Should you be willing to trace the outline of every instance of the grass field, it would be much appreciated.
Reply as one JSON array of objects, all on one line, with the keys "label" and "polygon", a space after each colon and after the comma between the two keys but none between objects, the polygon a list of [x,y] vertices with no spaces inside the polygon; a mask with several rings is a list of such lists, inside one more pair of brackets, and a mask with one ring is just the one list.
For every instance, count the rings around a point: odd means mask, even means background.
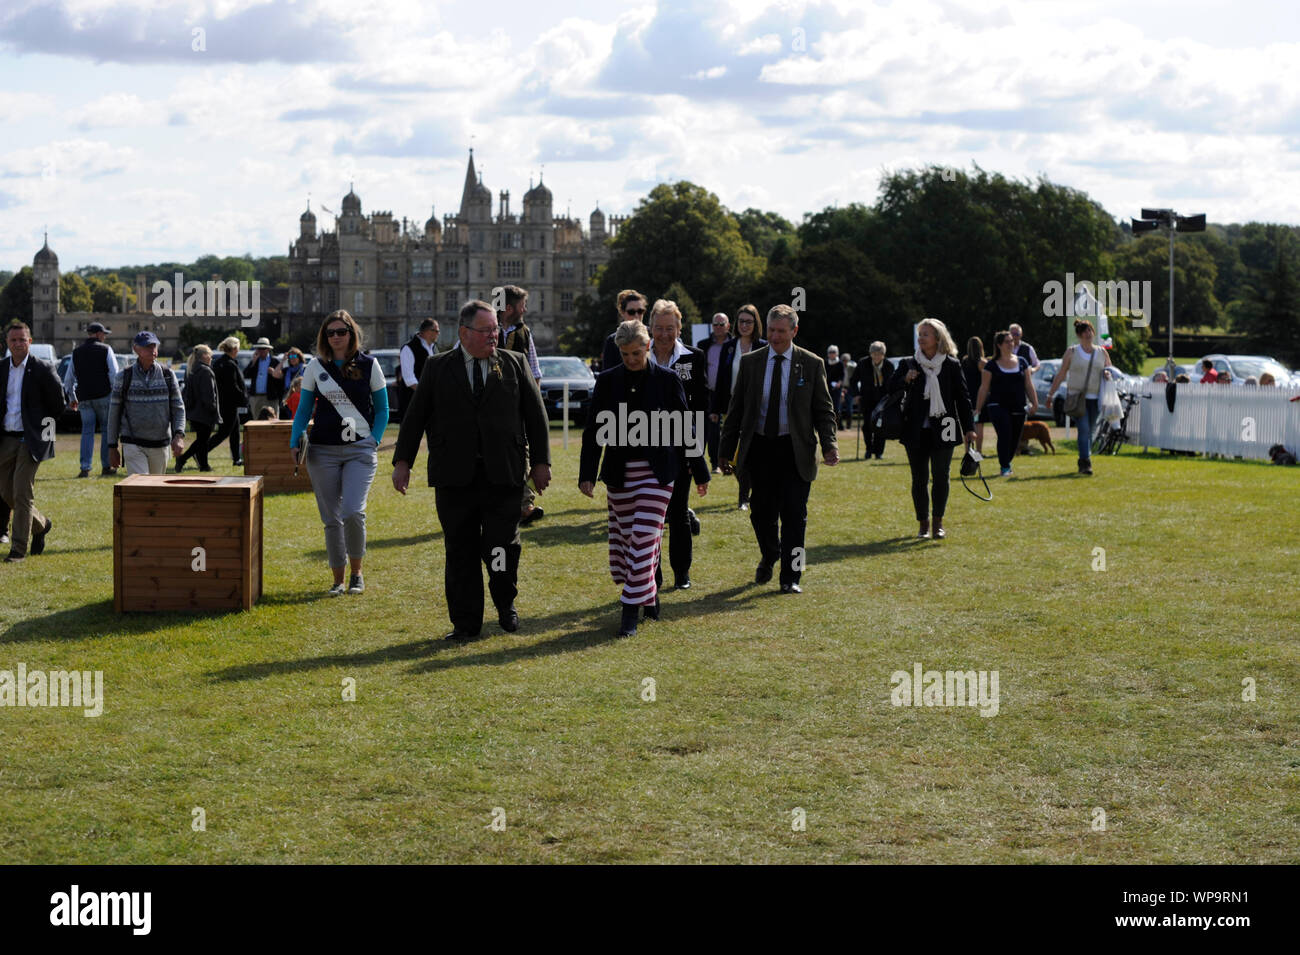
[{"label": "grass field", "polygon": [[[1096,461],[1094,478],[1076,477],[1073,452],[1017,460],[1015,479],[994,481],[995,501],[983,505],[954,484],[946,542],[916,542],[902,448],[891,442],[884,463],[853,462],[853,434],[840,443],[850,460],[822,472],[812,491],[804,595],[751,585],[756,552],[746,514],[736,511],[733,480],[719,477],[701,505],[693,590],[664,594],[664,618],[629,640],[615,639],[617,591],[607,574],[602,493],[591,503],[576,491],[576,447],[556,453],[556,486],[543,497],[547,518],[525,532],[519,633],[503,634],[491,620],[480,643],[447,646],[442,542],[421,462],[408,498],[391,490],[387,453],[370,499],[366,595],[331,599],[317,510],[309,494],[267,499],[265,597],[250,613],[118,615],[112,611],[111,480],[77,480],[73,437],[40,470],[36,497],[55,522],[45,555],[4,567],[0,668],[103,670],[104,714],[93,719],[71,709],[0,708],[0,854],[7,862],[1140,862],[1300,862],[1300,674],[1294,468],[1126,453]],[[998,671],[997,716],[966,707],[891,706],[891,673],[927,669]],[[342,699],[345,679],[355,679],[356,702]],[[1258,698],[1242,701],[1247,677]],[[191,824],[201,806],[207,829]]]}]

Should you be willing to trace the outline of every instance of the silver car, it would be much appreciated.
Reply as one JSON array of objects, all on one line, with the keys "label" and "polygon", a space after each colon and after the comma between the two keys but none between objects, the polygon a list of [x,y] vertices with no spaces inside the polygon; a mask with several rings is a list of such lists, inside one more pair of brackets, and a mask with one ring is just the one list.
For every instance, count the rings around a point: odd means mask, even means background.
[{"label": "silver car", "polygon": [[[1211,354],[1203,357],[1202,361],[1211,360],[1217,373],[1228,372],[1231,376],[1231,385],[1243,386],[1247,377],[1254,376],[1257,380],[1265,373],[1272,373],[1278,386],[1289,386],[1292,382],[1292,373],[1283,365],[1275,360],[1265,356]],[[1193,382],[1200,381],[1202,364],[1198,363],[1196,371],[1191,377]]]}]

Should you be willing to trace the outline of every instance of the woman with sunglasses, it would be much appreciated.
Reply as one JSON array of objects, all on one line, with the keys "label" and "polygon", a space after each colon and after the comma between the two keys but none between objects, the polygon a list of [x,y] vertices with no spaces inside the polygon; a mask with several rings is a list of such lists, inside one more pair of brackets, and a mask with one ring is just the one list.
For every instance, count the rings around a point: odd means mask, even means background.
[{"label": "woman with sunglasses", "polygon": [[[710,413],[720,417],[725,414],[730,404],[732,384],[738,376],[741,357],[754,349],[765,346],[767,342],[762,337],[763,329],[757,308],[751,304],[746,304],[737,311],[734,337],[724,344],[719,355],[716,386],[711,396]],[[744,511],[749,509],[750,483],[747,477],[741,477],[738,472],[738,509]]]},{"label": "woman with sunglasses", "polygon": [[317,337],[316,354],[302,374],[299,405],[293,420],[290,444],[295,467],[299,464],[299,442],[311,421],[306,463],[325,530],[327,557],[334,577],[330,596],[344,594],[344,564],[350,564],[351,575],[345,592],[352,594],[363,593],[362,559],[365,552],[365,503],[377,469],[377,450],[389,417],[386,380],[379,362],[362,351],[362,331],[349,313],[339,309],[325,318]]}]

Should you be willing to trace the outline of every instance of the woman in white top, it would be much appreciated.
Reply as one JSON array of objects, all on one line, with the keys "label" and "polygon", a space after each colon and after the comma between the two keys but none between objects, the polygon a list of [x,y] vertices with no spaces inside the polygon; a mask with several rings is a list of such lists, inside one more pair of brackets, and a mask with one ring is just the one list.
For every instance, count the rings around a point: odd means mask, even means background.
[{"label": "woman in white top", "polygon": [[1094,345],[1095,331],[1090,321],[1075,319],[1074,327],[1079,343],[1066,350],[1060,367],[1051,384],[1047,400],[1049,408],[1060,383],[1066,381],[1068,395],[1083,393],[1085,397],[1085,413],[1075,419],[1078,444],[1078,472],[1085,475],[1092,475],[1090,451],[1092,432],[1098,421],[1102,376],[1109,378],[1111,363],[1107,350]]}]

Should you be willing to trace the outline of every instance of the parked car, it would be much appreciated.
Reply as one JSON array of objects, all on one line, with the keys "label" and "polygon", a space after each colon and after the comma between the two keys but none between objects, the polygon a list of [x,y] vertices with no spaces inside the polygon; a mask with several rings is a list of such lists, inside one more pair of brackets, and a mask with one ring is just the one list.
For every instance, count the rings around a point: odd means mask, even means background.
[{"label": "parked car", "polygon": [[[1041,362],[1040,368],[1032,377],[1033,382],[1038,401],[1038,411],[1034,418],[1051,418],[1057,427],[1065,426],[1064,404],[1065,400],[1065,386],[1059,387],[1050,408],[1047,399],[1051,384],[1061,365],[1061,359],[1049,359]],[[1142,384],[1142,380],[1123,371],[1112,359],[1111,375],[1121,395],[1138,389]]]},{"label": "parked car", "polygon": [[585,423],[587,412],[590,406],[595,376],[582,359],[572,356],[539,356],[538,360],[542,371],[540,387],[549,418],[560,418],[563,413],[563,386],[567,381],[569,388],[569,420],[577,424]]},{"label": "parked car", "polygon": [[[1175,367],[1174,378],[1176,379],[1178,375],[1185,374],[1194,382],[1199,381],[1200,373],[1199,366],[1176,364]],[[1152,384],[1157,374],[1164,372],[1164,366],[1161,366],[1145,380]]]},{"label": "parked car", "polygon": [[[1202,360],[1211,360],[1217,372],[1228,371],[1232,377],[1231,385],[1244,385],[1245,379],[1252,375],[1258,379],[1264,372],[1272,373],[1278,386],[1286,386],[1292,383],[1292,374],[1289,369],[1275,360],[1265,356],[1211,354],[1203,356]],[[1193,382],[1200,382],[1201,366],[1198,362],[1196,373],[1192,377]]]},{"label": "parked car", "polygon": [[378,361],[384,374],[388,392],[390,423],[396,423],[401,421],[401,413],[398,392],[398,377],[400,365],[400,348],[382,348],[366,352]]}]

